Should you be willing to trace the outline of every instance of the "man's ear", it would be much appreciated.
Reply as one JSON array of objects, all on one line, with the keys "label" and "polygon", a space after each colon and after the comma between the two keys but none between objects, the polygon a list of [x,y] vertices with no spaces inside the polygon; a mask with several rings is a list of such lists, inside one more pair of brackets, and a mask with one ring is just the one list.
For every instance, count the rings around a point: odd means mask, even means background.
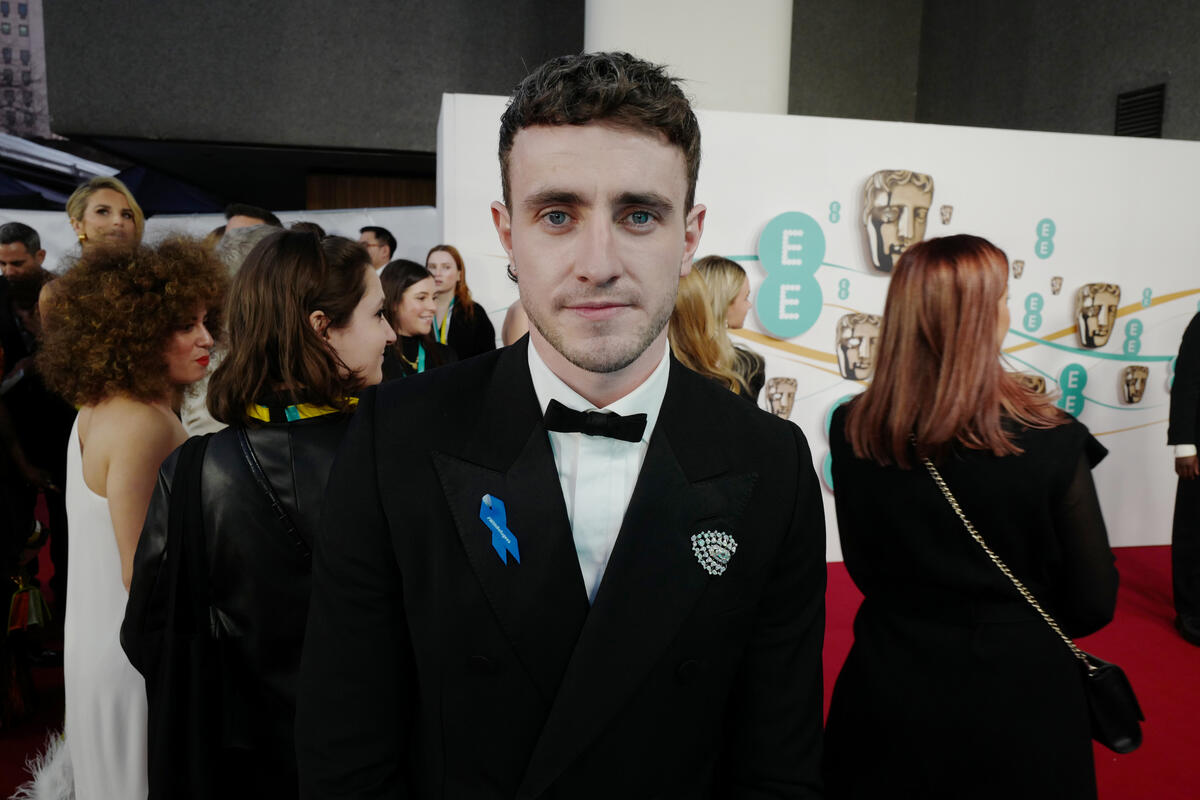
[{"label": "man's ear", "polygon": [[315,310],[309,316],[309,321],[314,330],[323,338],[327,338],[327,331],[329,323],[329,319],[323,311],[319,310]]},{"label": "man's ear", "polygon": [[686,276],[690,271],[693,260],[698,248],[704,225],[706,213],[706,207],[696,203],[688,213],[685,219],[685,249],[680,269],[680,277]]},{"label": "man's ear", "polygon": [[501,201],[494,201],[491,205],[492,218],[501,244],[509,258],[510,264],[512,263],[512,231],[511,218],[507,208]]},{"label": "man's ear", "polygon": [[33,257],[33,261],[37,266],[41,266],[43,263],[47,252],[43,249],[39,249]]}]

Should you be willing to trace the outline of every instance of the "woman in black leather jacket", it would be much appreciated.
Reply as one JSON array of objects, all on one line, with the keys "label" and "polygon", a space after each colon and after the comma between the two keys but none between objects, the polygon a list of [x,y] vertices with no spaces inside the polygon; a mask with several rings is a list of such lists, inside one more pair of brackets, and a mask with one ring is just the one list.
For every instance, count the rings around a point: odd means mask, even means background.
[{"label": "woman in black leather jacket", "polygon": [[293,735],[295,687],[309,600],[312,537],[317,528],[327,476],[361,388],[380,382],[383,353],[396,336],[382,314],[383,291],[364,247],[347,239],[281,230],[256,245],[232,284],[227,310],[230,350],[210,381],[208,403],[213,416],[231,427],[218,433],[190,440],[164,462],[136,555],[122,642],[131,661],[146,677],[150,720],[150,797],[295,797],[297,793]]}]

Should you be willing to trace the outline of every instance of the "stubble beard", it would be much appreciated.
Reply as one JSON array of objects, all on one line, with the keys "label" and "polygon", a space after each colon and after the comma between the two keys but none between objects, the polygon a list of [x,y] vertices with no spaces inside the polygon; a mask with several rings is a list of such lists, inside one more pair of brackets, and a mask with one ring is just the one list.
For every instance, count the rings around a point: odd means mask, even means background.
[{"label": "stubble beard", "polygon": [[[555,350],[573,365],[589,372],[603,374],[618,372],[636,361],[658,337],[666,326],[674,307],[674,297],[670,296],[652,312],[645,323],[627,332],[620,322],[612,321],[602,324],[611,329],[570,342],[561,327],[553,324],[553,317],[550,313],[544,319],[540,311],[521,301],[530,323]],[[562,304],[556,303],[556,308],[562,313]]]}]

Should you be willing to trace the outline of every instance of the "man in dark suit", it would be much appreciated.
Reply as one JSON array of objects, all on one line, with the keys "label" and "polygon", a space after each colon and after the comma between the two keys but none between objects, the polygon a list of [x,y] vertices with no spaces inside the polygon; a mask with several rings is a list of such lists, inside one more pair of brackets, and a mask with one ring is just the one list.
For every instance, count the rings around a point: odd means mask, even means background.
[{"label": "man in dark suit", "polygon": [[1168,444],[1175,446],[1175,469],[1179,476],[1172,531],[1172,564],[1174,601],[1177,614],[1176,625],[1184,639],[1194,645],[1200,646],[1200,479],[1200,464],[1196,446],[1200,441],[1200,314],[1196,314],[1186,328],[1177,357],[1171,393]]},{"label": "man in dark suit", "polygon": [[518,87],[501,122],[500,153],[504,200],[491,208],[530,322],[530,335],[514,346],[365,393],[332,474],[314,563],[313,596],[300,681],[297,732],[302,794],[307,797],[604,798],[818,798],[822,702],[821,679],[825,542],[821,495],[803,433],[678,364],[669,354],[665,332],[679,278],[688,272],[702,232],[705,208],[693,202],[699,159],[699,126],[680,88],[662,69],[621,53],[560,57],[539,68]]}]

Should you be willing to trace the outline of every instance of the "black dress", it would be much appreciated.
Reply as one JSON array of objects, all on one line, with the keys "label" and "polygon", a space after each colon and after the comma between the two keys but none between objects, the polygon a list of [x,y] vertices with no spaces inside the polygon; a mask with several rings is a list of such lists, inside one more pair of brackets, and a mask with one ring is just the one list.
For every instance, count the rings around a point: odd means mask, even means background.
[{"label": "black dress", "polygon": [[[970,537],[922,465],[906,471],[855,457],[844,435],[846,405],[834,412],[830,436],[839,531],[847,570],[865,597],[854,622],[855,642],[836,682],[826,730],[825,779],[829,798],[1095,798],[1096,790],[1088,714],[1077,660]],[[1023,454],[1003,457],[961,448],[937,466],[978,532],[1072,637],[1092,633],[1112,620],[1118,580],[1089,469],[1105,452],[1083,425],[1073,420],[1050,430],[1022,430],[1016,438]]]},{"label": "black dress", "polygon": [[[484,308],[478,303],[474,304],[472,312],[468,314],[460,303],[456,301],[451,308],[449,329],[444,343],[449,346],[460,360],[465,360],[479,354],[496,349],[496,336],[494,328]],[[437,338],[437,325],[435,324],[433,337]]]},{"label": "black dress", "polygon": [[438,343],[430,337],[420,337],[400,336],[395,343],[385,351],[382,369],[384,382],[409,376],[454,362],[458,360],[455,352],[451,347]]}]

